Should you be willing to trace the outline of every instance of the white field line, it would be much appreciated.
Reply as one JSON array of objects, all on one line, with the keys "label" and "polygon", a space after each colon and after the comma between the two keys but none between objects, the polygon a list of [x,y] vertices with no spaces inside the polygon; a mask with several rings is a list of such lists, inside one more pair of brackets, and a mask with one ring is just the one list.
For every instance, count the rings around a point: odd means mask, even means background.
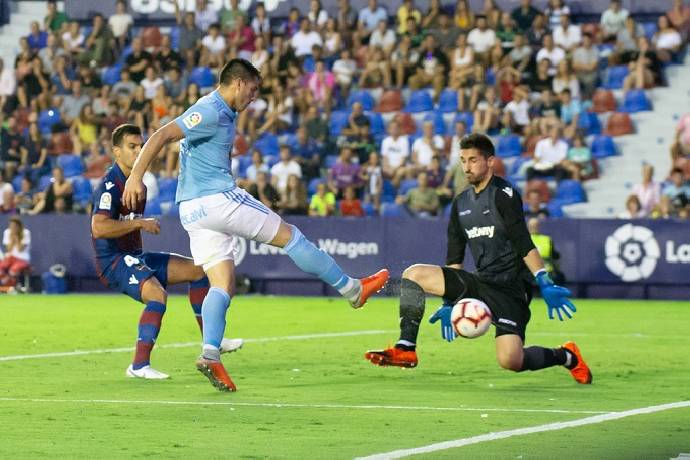
[{"label": "white field line", "polygon": [[[397,332],[390,330],[363,330],[361,331],[356,331],[333,333],[327,333],[300,335],[243,339],[245,343],[259,343],[279,341],[289,341],[310,340],[326,338],[333,338],[370,335],[376,335]],[[88,350],[78,350],[66,352],[60,352],[20,355],[0,356],[0,361],[9,361],[48,358],[78,356],[111,353],[121,353],[134,351],[134,347],[128,347]],[[157,349],[164,348],[183,348],[196,346],[200,346],[201,342],[174,343],[157,345]]]},{"label": "white field line", "polygon": [[358,458],[357,460],[374,460],[395,459],[407,457],[414,455],[429,453],[497,440],[543,432],[554,431],[610,421],[638,415],[654,413],[673,409],[690,407],[690,401],[681,401],[672,403],[645,407],[619,412],[607,413],[570,421],[553,423],[492,433],[432,444],[416,448],[402,449]]},{"label": "white field line", "polygon": [[62,403],[83,404],[109,404],[122,405],[126,404],[145,405],[207,406],[255,407],[278,408],[340,409],[375,410],[431,411],[446,412],[491,412],[514,413],[547,413],[580,414],[607,414],[611,412],[595,411],[548,409],[494,408],[446,407],[418,406],[380,405],[315,404],[283,403],[222,402],[152,400],[120,400],[98,399],[60,399],[0,397],[0,402]]}]

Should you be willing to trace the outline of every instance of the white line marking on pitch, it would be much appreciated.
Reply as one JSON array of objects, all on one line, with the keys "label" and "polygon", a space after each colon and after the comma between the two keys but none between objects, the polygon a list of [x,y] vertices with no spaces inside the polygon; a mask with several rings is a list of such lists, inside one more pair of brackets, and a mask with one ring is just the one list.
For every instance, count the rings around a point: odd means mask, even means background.
[{"label": "white line marking on pitch", "polygon": [[607,413],[570,421],[553,423],[523,428],[491,433],[460,439],[431,444],[423,447],[397,450],[358,458],[357,460],[378,460],[403,458],[409,456],[456,448],[474,444],[543,432],[559,430],[610,421],[638,415],[647,414],[673,409],[690,407],[690,400],[645,407],[619,412]]},{"label": "white line marking on pitch", "polygon": [[427,411],[468,412],[539,413],[588,414],[609,414],[610,412],[599,411],[567,410],[554,409],[490,408],[446,407],[416,406],[382,405],[357,405],[335,404],[309,404],[287,403],[263,403],[241,402],[220,402],[216,401],[210,402],[194,401],[138,400],[77,399],[57,399],[0,397],[0,402],[25,402],[48,403],[70,403],[113,404],[162,405],[215,406],[237,406],[279,408],[306,408],[329,409],[398,410]]},{"label": "white line marking on pitch", "polygon": [[[253,338],[245,339],[244,343],[258,343],[278,341],[285,341],[308,340],[327,338],[334,338],[354,336],[374,335],[397,332],[390,330],[365,330],[358,331],[301,335],[275,337]],[[67,352],[58,352],[37,354],[0,356],[0,361],[8,361],[47,358],[78,356],[109,353],[121,353],[134,351],[134,347],[122,347],[118,348],[89,350],[78,350]],[[184,348],[188,347],[199,346],[201,342],[188,342],[186,343],[174,343],[157,345],[156,349],[165,348]]]}]

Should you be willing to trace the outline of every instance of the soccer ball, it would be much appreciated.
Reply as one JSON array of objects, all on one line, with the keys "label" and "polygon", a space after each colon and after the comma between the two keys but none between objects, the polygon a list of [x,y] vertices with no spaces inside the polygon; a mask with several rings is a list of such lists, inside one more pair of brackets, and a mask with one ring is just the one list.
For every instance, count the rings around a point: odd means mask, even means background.
[{"label": "soccer ball", "polygon": [[481,336],[487,332],[492,321],[492,315],[490,309],[483,301],[472,298],[465,298],[458,301],[453,308],[451,315],[451,322],[456,333],[460,336],[467,338],[476,338]]}]

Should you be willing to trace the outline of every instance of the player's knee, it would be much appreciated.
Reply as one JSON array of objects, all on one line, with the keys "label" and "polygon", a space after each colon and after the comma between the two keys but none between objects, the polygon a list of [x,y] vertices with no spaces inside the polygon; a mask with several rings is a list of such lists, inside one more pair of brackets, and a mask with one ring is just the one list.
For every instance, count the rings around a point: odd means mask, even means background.
[{"label": "player's knee", "polygon": [[425,278],[424,274],[423,265],[415,264],[405,269],[402,275],[402,279],[407,279],[415,282],[421,285]]},{"label": "player's knee", "polygon": [[147,280],[142,288],[141,294],[142,300],[146,303],[153,301],[159,302],[163,304],[167,303],[167,292],[157,281],[153,282],[151,277],[151,279]]},{"label": "player's knee", "polygon": [[520,371],[522,368],[522,362],[523,358],[521,355],[513,353],[499,353],[497,356],[497,360],[499,364],[503,369],[510,370],[516,372]]}]

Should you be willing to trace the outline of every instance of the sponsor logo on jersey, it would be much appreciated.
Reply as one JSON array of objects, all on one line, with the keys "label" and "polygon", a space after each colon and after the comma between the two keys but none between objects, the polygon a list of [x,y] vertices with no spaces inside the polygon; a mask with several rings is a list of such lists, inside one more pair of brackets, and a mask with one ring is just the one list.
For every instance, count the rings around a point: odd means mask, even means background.
[{"label": "sponsor logo on jersey", "polygon": [[135,275],[131,275],[129,279],[129,284],[131,285],[135,285],[139,284],[139,282]]},{"label": "sponsor logo on jersey", "polygon": [[99,205],[99,209],[106,210],[111,210],[112,204],[112,197],[111,193],[107,192],[105,192],[101,195]]},{"label": "sponsor logo on jersey", "polygon": [[484,237],[493,238],[495,229],[495,226],[488,226],[476,227],[476,226],[470,229],[465,229],[468,238],[471,239],[479,237]]},{"label": "sponsor logo on jersey", "polygon": [[116,185],[113,182],[109,181],[105,183],[105,187],[108,191]]},{"label": "sponsor logo on jersey", "polygon": [[513,194],[513,189],[509,187],[505,187],[501,190],[504,192],[510,197],[512,198]]},{"label": "sponsor logo on jersey", "polygon": [[463,216],[471,214],[472,211],[470,210],[464,210],[459,212],[459,216]]},{"label": "sponsor logo on jersey", "polygon": [[183,119],[183,124],[189,129],[191,129],[202,121],[202,116],[200,112],[192,112],[184,118]]},{"label": "sponsor logo on jersey", "polygon": [[512,326],[516,327],[517,325],[517,323],[511,320],[503,318],[499,318],[498,321],[498,323],[506,324]]}]

